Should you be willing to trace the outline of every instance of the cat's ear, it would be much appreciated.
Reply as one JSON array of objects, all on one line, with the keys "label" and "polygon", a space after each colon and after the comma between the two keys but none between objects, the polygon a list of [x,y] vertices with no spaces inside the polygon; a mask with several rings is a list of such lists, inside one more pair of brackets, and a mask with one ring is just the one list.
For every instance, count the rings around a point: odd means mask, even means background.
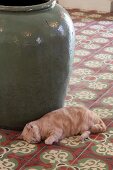
[{"label": "cat's ear", "polygon": [[25,129],[26,127],[28,131],[29,131],[33,129],[33,123],[31,122],[29,123],[27,123],[25,127]]},{"label": "cat's ear", "polygon": [[32,131],[32,132],[34,135],[37,141],[40,142],[41,140],[40,130],[38,126],[39,125],[37,125],[33,123],[30,124]]},{"label": "cat's ear", "polygon": [[27,123],[25,127],[26,128],[29,130],[31,128],[31,124],[29,123]]}]

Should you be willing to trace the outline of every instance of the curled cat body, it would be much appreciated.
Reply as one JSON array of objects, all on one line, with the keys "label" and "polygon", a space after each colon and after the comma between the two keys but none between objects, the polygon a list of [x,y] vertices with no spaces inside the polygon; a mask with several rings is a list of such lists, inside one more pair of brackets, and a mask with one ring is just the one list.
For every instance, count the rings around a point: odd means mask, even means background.
[{"label": "curled cat body", "polygon": [[88,137],[89,137],[90,133],[101,133],[106,131],[106,126],[102,120],[92,111],[86,108],[81,106],[79,107],[70,106],[68,107],[64,107],[57,110],[55,110],[46,114],[42,117],[39,119],[26,124],[21,134],[18,138],[26,141],[29,143],[38,143],[42,140],[45,140],[45,144],[51,145],[52,144],[55,142],[57,142],[64,138],[80,134],[79,139],[79,140],[83,140]]}]

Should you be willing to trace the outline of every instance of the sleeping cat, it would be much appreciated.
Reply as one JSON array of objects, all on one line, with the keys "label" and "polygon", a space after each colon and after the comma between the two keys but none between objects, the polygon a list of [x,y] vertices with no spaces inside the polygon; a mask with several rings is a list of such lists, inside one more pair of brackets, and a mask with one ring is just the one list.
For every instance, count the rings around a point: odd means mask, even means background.
[{"label": "sleeping cat", "polygon": [[68,106],[70,107],[65,107],[48,113],[39,119],[35,121],[33,121],[27,124],[26,125],[24,128],[22,133],[18,138],[26,141],[29,143],[37,143],[41,141],[41,140],[45,140],[45,144],[51,145],[52,144],[55,142],[57,142],[62,139],[66,137],[68,137],[80,134],[79,139],[79,140],[83,140],[86,138],[91,134],[89,133],[98,133],[105,132],[106,130],[106,126],[104,123],[95,113],[84,107],[78,107]]}]

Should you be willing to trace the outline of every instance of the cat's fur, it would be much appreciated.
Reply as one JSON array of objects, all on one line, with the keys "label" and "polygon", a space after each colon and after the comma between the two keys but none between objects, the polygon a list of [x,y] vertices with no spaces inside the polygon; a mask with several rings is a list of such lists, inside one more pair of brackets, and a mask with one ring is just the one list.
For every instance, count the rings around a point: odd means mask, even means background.
[{"label": "cat's fur", "polygon": [[52,142],[57,142],[62,139],[66,137],[68,137],[76,135],[81,134],[80,139],[81,140],[82,140],[88,137],[90,133],[98,133],[105,132],[106,130],[106,126],[104,123],[95,113],[84,107],[78,107],[68,106],[70,107],[65,107],[48,113],[41,118],[35,121],[33,121],[27,124],[26,125],[24,128],[22,133],[19,138],[24,140],[28,142],[29,143],[37,143],[41,141],[41,140],[45,140],[45,143],[50,145],[54,143]]}]

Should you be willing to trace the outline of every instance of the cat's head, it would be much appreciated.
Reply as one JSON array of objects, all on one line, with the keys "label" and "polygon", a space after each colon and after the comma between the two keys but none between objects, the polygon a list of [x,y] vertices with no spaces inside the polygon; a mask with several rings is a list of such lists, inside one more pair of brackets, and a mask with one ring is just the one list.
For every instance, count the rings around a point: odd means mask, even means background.
[{"label": "cat's head", "polygon": [[38,126],[32,122],[27,124],[26,125],[23,130],[21,134],[18,138],[18,139],[22,139],[28,142],[29,143],[36,143],[40,142],[41,138],[40,134],[40,130]]}]

